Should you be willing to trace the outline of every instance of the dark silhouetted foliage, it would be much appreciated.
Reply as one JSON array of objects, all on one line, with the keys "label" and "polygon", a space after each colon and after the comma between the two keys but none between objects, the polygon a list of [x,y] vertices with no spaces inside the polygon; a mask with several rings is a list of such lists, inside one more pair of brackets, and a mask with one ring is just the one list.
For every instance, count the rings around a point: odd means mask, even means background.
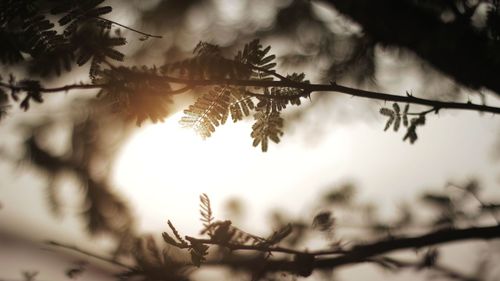
[{"label": "dark silhouetted foliage", "polygon": [[[180,121],[181,126],[192,128],[203,138],[208,138],[229,119],[236,123],[246,119],[252,121],[250,136],[254,146],[265,152],[282,140],[291,105],[306,110],[324,102],[328,96],[344,95],[391,103],[378,109],[386,120],[384,131],[405,129],[403,140],[413,144],[421,137],[420,128],[432,120],[431,113],[437,114],[447,110],[462,110],[498,114],[500,109],[490,98],[498,98],[500,91],[500,30],[499,2],[495,0],[464,1],[370,0],[266,1],[272,18],[269,24],[248,17],[231,29],[222,25],[223,20],[206,20],[207,28],[193,35],[196,26],[186,27],[216,1],[160,1],[149,8],[145,5],[138,14],[141,30],[107,18],[118,5],[137,7],[141,1],[69,0],[0,0],[0,117],[2,124],[8,115],[23,116],[13,105],[25,111],[43,110],[52,95],[78,91],[92,94],[85,98],[66,98],[70,112],[61,117],[52,110],[47,117],[22,122],[23,154],[17,159],[42,172],[49,206],[55,215],[61,215],[60,181],[70,174],[79,188],[79,213],[89,235],[110,237],[117,243],[112,253],[98,254],[54,241],[47,245],[76,251],[119,267],[119,280],[193,280],[193,273],[212,267],[228,269],[237,277],[241,274],[245,280],[276,280],[312,276],[332,280],[338,268],[368,263],[392,272],[407,270],[431,272],[433,277],[455,280],[490,280],[495,273],[493,258],[479,260],[473,275],[442,263],[441,246],[448,243],[500,238],[500,203],[494,198],[483,200],[479,181],[470,181],[462,185],[448,184],[443,192],[430,191],[422,195],[421,202],[405,203],[394,217],[386,219],[377,215],[375,206],[356,197],[356,185],[348,183],[331,188],[316,200],[316,214],[307,219],[290,218],[285,214],[276,213],[267,235],[253,234],[243,230],[236,221],[216,219],[208,194],[200,195],[200,233],[187,237],[169,220],[161,243],[152,236],[139,233],[131,207],[111,185],[110,172],[114,154],[135,125],[165,121],[183,100],[179,95],[193,98]],[[430,81],[433,76],[451,78],[451,90],[425,93],[430,87],[423,86],[423,93],[386,93],[376,79],[379,52],[389,52],[402,61],[413,61]],[[70,144],[58,154],[48,149],[42,135],[61,122],[70,128]],[[75,279],[84,273],[88,264],[76,263],[64,271],[68,278]],[[36,281],[38,272],[24,271],[23,280]],[[411,250],[408,260],[391,254],[401,250]],[[321,250],[310,250],[309,245],[317,242],[320,235]],[[347,235],[339,234],[347,228],[357,230]],[[423,217],[420,211],[424,208],[430,213]],[[255,3],[246,0],[246,9]],[[204,38],[208,33],[214,41]]]}]

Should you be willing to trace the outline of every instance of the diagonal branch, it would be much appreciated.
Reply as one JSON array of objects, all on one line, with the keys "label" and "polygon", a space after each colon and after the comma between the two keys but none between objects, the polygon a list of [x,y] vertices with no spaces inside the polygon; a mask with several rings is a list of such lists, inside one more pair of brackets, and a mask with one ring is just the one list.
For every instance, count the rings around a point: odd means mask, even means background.
[{"label": "diagonal branch", "polygon": [[130,27],[119,23],[111,20],[100,17],[97,17],[97,19],[116,25],[134,32],[145,36],[146,37],[161,38],[163,37],[159,35],[155,35],[147,33],[141,31]]},{"label": "diagonal branch", "polygon": [[69,245],[54,241],[47,241],[46,243],[51,246],[65,249],[79,253],[99,260],[115,265],[124,269],[131,270],[134,268],[130,266],[120,262],[114,259],[105,257],[99,255],[77,247],[72,245]]}]

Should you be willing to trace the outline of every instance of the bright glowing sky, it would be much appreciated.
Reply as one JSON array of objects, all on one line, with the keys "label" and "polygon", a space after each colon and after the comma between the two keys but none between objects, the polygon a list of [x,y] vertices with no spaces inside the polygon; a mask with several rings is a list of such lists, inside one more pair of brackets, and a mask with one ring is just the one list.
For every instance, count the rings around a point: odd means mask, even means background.
[{"label": "bright glowing sky", "polygon": [[[182,129],[177,123],[181,115],[176,114],[161,124],[145,126],[129,139],[117,161],[113,174],[116,190],[128,198],[137,213],[140,229],[159,235],[166,230],[166,219],[172,220],[182,233],[195,235],[201,227],[198,211],[198,195],[204,191],[211,197],[217,219],[226,219],[222,206],[226,199],[236,197],[243,199],[248,215],[239,226],[247,231],[264,235],[270,232],[267,214],[274,209],[286,210],[292,218],[312,219],[316,210],[311,209],[319,195],[330,184],[352,179],[359,185],[359,196],[366,200],[374,200],[390,216],[402,200],[413,200],[422,190],[439,189],[450,179],[459,182],[478,176],[487,190],[487,198],[500,198],[498,187],[500,168],[499,162],[492,162],[492,152],[499,133],[500,122],[498,118],[471,112],[444,112],[437,116],[429,116],[427,125],[419,131],[420,139],[414,146],[401,141],[402,133],[382,132],[384,121],[380,115],[372,122],[360,121],[348,123],[322,124],[325,133],[319,137],[308,133],[307,126],[298,126],[295,130],[287,129],[281,144],[271,146],[267,154],[251,146],[250,122],[224,125],[207,141],[200,140],[190,129]],[[67,214],[60,221],[49,215],[44,190],[44,181],[39,179],[37,174],[2,165],[0,169],[2,184],[0,197],[3,207],[0,211],[0,225],[9,232],[38,241],[51,239],[72,244],[77,240],[80,247],[99,253],[107,243],[86,240],[81,222],[78,218],[77,200],[70,201],[65,208]],[[37,256],[26,252],[25,262],[3,268],[6,276],[17,276],[20,269],[45,267],[32,258]],[[68,184],[62,188],[67,193],[75,194],[75,189]],[[8,259],[9,255],[0,253],[0,260]],[[312,140],[315,145],[306,145],[306,140]]]},{"label": "bright glowing sky", "polygon": [[118,188],[128,195],[139,214],[142,228],[153,231],[164,229],[166,220],[171,219],[189,233],[198,232],[200,225],[198,218],[198,197],[200,193],[207,193],[213,201],[218,219],[225,219],[221,206],[225,200],[235,197],[244,199],[247,210],[251,212],[246,225],[255,231],[267,232],[266,217],[270,210],[278,208],[285,210],[292,215],[308,219],[314,215],[308,207],[312,207],[316,198],[330,184],[352,179],[361,186],[360,196],[380,201],[383,211],[391,213],[401,199],[411,200],[424,189],[440,188],[449,180],[463,181],[476,176],[491,188],[498,184],[499,165],[492,162],[491,155],[499,123],[497,119],[472,113],[446,114],[430,116],[428,124],[420,130],[421,139],[413,146],[401,141],[401,134],[387,133],[382,132],[383,121],[370,124],[363,122],[334,126],[318,139],[315,145],[306,145],[304,136],[300,133],[286,135],[282,143],[271,146],[269,153],[263,153],[251,146],[250,123],[224,125],[208,140],[203,141],[188,129],[182,129],[177,123],[181,114],[174,115],[164,123],[145,127],[130,139],[117,162],[114,173]]}]

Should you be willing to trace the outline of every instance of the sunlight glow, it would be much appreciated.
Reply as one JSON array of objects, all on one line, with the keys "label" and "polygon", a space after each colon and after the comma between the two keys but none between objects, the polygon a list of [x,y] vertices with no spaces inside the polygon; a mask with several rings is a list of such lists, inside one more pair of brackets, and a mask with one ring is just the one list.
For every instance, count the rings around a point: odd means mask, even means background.
[{"label": "sunlight glow", "polygon": [[[290,217],[309,219],[313,218],[320,195],[340,182],[353,180],[360,186],[359,197],[379,200],[382,213],[391,214],[394,210],[396,200],[411,200],[425,187],[441,185],[451,178],[460,181],[465,177],[478,176],[485,179],[485,185],[492,184],[495,166],[482,166],[494,139],[495,132],[490,129],[495,123],[493,118],[490,124],[475,114],[445,117],[434,120],[422,130],[423,138],[415,145],[409,145],[393,133],[384,133],[380,127],[361,122],[334,126],[322,133],[308,133],[304,127],[294,135],[292,128],[285,128],[286,134],[279,145],[272,144],[266,154],[251,145],[251,120],[221,126],[208,140],[202,140],[191,129],[182,129],[179,123],[181,112],[162,123],[143,127],[128,140],[117,160],[113,176],[116,188],[129,199],[136,213],[141,231],[165,231],[167,218],[172,220],[179,229],[187,234],[196,234],[201,226],[198,209],[199,195],[205,193],[209,194],[216,219],[229,219],[223,205],[228,199],[237,198],[243,201],[246,215],[239,226],[254,233],[269,234],[269,215],[271,211],[278,209],[286,212]],[[443,135],[462,141],[451,144]],[[404,170],[400,167],[414,167]]]},{"label": "sunlight glow", "polygon": [[304,140],[286,138],[278,145],[271,145],[268,153],[262,153],[259,148],[252,147],[250,137],[251,125],[248,121],[235,124],[227,124],[217,129],[213,136],[206,140],[199,138],[193,130],[183,128],[178,124],[182,113],[178,113],[168,119],[163,123],[147,126],[139,130],[127,143],[117,161],[113,176],[117,185],[131,200],[141,222],[141,229],[156,230],[164,226],[167,219],[181,221],[187,229],[198,230],[198,196],[202,193],[207,193],[210,197],[219,219],[224,219],[223,204],[228,199],[235,198],[244,199],[246,209],[251,209],[252,215],[265,217],[270,209],[283,207],[284,196],[299,201],[303,204],[308,201],[301,199],[312,198],[313,194],[303,194],[303,185],[317,185],[317,179],[326,172],[317,166],[327,163],[326,167],[338,166],[345,159],[348,152],[347,135],[335,134],[336,141],[332,144],[333,149],[326,154],[313,148],[304,149]]}]

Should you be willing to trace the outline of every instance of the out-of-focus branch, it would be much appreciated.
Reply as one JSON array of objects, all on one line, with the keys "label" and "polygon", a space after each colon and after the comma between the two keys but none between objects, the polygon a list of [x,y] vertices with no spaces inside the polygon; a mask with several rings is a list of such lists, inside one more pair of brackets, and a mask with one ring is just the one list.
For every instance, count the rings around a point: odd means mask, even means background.
[{"label": "out-of-focus branch", "polygon": [[422,261],[410,261],[392,258],[390,257],[373,258],[373,262],[379,264],[384,267],[388,266],[397,269],[415,269],[417,270],[425,268],[430,270],[444,277],[456,280],[467,281],[478,281],[479,279],[469,275],[463,273],[451,267],[440,264],[434,264],[426,266],[427,265],[422,264]]},{"label": "out-of-focus branch", "polygon": [[393,237],[388,240],[384,240],[371,243],[353,245],[350,250],[346,250],[344,254],[339,254],[338,256],[326,258],[316,258],[305,251],[302,255],[310,256],[309,262],[303,262],[304,259],[297,259],[292,261],[288,259],[263,260],[250,257],[244,257],[237,259],[229,259],[213,262],[208,262],[209,265],[218,266],[227,266],[235,268],[248,269],[256,269],[267,272],[278,271],[296,272],[302,270],[306,267],[310,271],[314,269],[332,269],[344,266],[368,262],[372,262],[372,258],[398,250],[411,249],[415,249],[458,241],[484,239],[484,240],[500,238],[500,226],[476,227],[461,229],[450,229],[433,232],[419,236],[409,237]]},{"label": "out-of-focus branch", "polygon": [[302,254],[306,253],[313,256],[337,255],[346,252],[339,248],[323,250],[315,251],[303,251],[277,246],[271,246],[264,244],[260,245],[258,244],[254,245],[250,245],[231,243],[222,243],[209,239],[198,239],[190,236],[186,236],[186,239],[190,241],[195,241],[199,243],[210,245],[216,245],[230,249],[231,251],[244,250],[256,251],[272,253],[297,254]]},{"label": "out-of-focus branch", "polygon": [[349,17],[362,26],[364,32],[377,42],[384,44],[406,48],[412,51],[439,70],[452,77],[463,85],[475,88],[485,87],[500,95],[500,80],[497,76],[500,71],[500,61],[497,54],[499,45],[488,38],[485,33],[481,33],[474,29],[469,23],[457,20],[450,22],[445,22],[419,5],[419,1],[397,0],[323,0],[322,2],[329,3],[341,13]]},{"label": "out-of-focus branch", "polygon": [[[284,271],[304,275],[303,272],[311,272],[315,269],[332,269],[344,266],[370,262],[378,264],[388,264],[395,267],[404,268],[422,266],[418,263],[398,260],[387,257],[377,257],[396,250],[415,249],[458,241],[478,239],[489,239],[500,238],[500,226],[490,226],[488,227],[476,227],[461,229],[454,229],[440,230],[419,236],[409,237],[393,237],[389,239],[370,243],[353,245],[349,250],[341,251],[333,251],[329,250],[313,252],[291,250],[278,247],[270,248],[278,252],[294,255],[294,260],[286,259],[267,259],[260,256],[233,256],[219,260],[209,260],[202,263],[207,266],[222,266],[251,271],[267,272]],[[95,254],[77,247],[56,242],[50,240],[50,245],[67,249],[119,266],[125,269],[131,269],[131,267],[118,261]],[[434,270],[453,278],[464,280],[474,280],[454,270],[440,265],[432,265]],[[234,247],[229,249],[236,250],[254,250],[258,252],[269,252],[269,247],[258,247]],[[218,244],[210,240],[189,238],[203,244]],[[335,256],[323,258],[318,257],[326,254]],[[228,243],[219,245],[228,247]]]},{"label": "out-of-focus branch", "polygon": [[72,245],[69,245],[61,243],[54,241],[47,241],[47,244],[51,246],[60,248],[68,250],[82,254],[102,261],[118,266],[124,269],[131,270],[134,268],[130,266],[113,259],[101,256],[97,254],[84,250]]}]

